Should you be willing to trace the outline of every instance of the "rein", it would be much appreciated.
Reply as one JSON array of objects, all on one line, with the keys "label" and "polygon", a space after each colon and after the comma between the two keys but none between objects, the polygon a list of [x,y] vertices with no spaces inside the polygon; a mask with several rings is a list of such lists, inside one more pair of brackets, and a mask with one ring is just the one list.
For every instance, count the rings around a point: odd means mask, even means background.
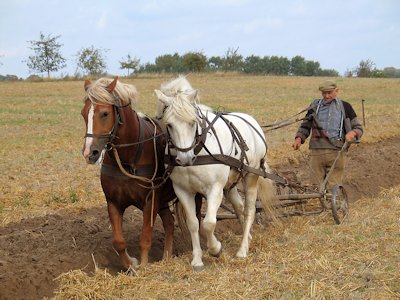
[{"label": "rein", "polygon": [[119,97],[114,94],[112,94],[118,105],[113,105],[114,111],[114,123],[112,128],[110,132],[105,134],[94,134],[86,133],[84,137],[84,138],[89,137],[103,139],[109,139],[108,143],[111,143],[117,136],[116,134],[118,129],[118,125],[122,125],[124,123],[123,116],[121,109],[131,105],[131,99],[127,104],[123,105],[119,105],[120,101]]},{"label": "rein", "polygon": [[[140,130],[140,136],[138,142],[123,144],[116,144],[109,142],[106,146],[106,150],[108,151],[112,150],[113,155],[119,169],[124,175],[132,179],[138,180],[143,183],[138,183],[138,185],[149,190],[153,191],[163,185],[167,179],[164,172],[163,176],[157,178],[157,174],[159,163],[157,155],[157,138],[165,134],[163,133],[157,134],[157,125],[152,118],[146,118],[150,121],[154,128],[154,131],[152,136],[146,139],[142,139],[142,130]],[[155,163],[154,167],[154,171],[150,178],[143,176],[132,174],[126,171],[120,158],[118,151],[119,148],[123,148],[141,145],[149,141],[153,141],[154,155],[154,159]],[[156,181],[160,181],[161,183],[155,184]],[[136,160],[140,159],[137,156]],[[142,153],[138,153],[139,155]]]},{"label": "rein", "polygon": [[[139,125],[140,129],[139,136],[139,141],[137,142],[125,144],[115,144],[114,140],[118,138],[117,133],[119,126],[124,124],[124,118],[122,109],[131,105],[131,99],[127,104],[123,105],[119,104],[121,103],[119,96],[112,92],[111,92],[116,104],[113,105],[114,111],[114,123],[111,131],[107,134],[94,134],[86,133],[84,137],[89,137],[103,139],[108,139],[104,149],[108,152],[112,150],[114,160],[122,174],[131,179],[137,180],[139,186],[149,190],[149,192],[144,200],[147,201],[151,194],[151,211],[154,212],[155,190],[161,187],[167,180],[169,176],[165,170],[163,175],[161,177],[157,177],[159,162],[157,152],[157,138],[165,134],[163,133],[157,134],[157,125],[152,118],[147,118],[151,123],[154,128],[154,134],[149,138],[143,140],[143,128]],[[153,140],[154,156],[154,171],[150,178],[129,173],[125,169],[118,153],[118,148],[124,148],[138,145],[140,146],[149,141]],[[142,151],[138,149],[135,162],[139,159]],[[142,124],[141,119],[138,115],[139,124]],[[151,228],[154,224],[153,218],[151,220]]]},{"label": "rein", "polygon": [[[152,119],[148,118],[148,119],[152,124],[154,128],[154,133],[151,139],[141,140],[143,139],[139,138],[139,142],[128,144],[123,144],[119,146],[112,143],[109,144],[109,148],[113,150],[114,159],[118,166],[120,171],[126,176],[131,179],[139,181],[137,184],[139,186],[149,190],[145,201],[147,201],[151,194],[151,211],[154,212],[155,191],[165,183],[168,178],[166,170],[162,177],[157,177],[156,178],[159,164],[157,153],[157,144],[156,137],[161,135],[157,135],[157,124]],[[141,145],[145,142],[152,140],[153,140],[154,156],[154,162],[155,160],[154,168],[154,172],[150,178],[143,176],[132,174],[126,171],[122,164],[121,160],[118,153],[118,148],[131,146],[136,145]],[[155,226],[154,225],[154,221],[151,217],[151,227]],[[139,135],[142,136],[142,130]],[[159,181],[158,185],[155,181]]]},{"label": "rein", "polygon": [[313,105],[311,105],[306,108],[295,114],[290,116],[287,118],[281,121],[266,125],[261,125],[262,128],[269,128],[263,131],[266,132],[268,132],[274,130],[289,126],[298,122],[300,122],[307,119],[306,117],[301,118],[297,118],[293,121],[290,121],[290,120],[299,115],[310,110],[315,108],[317,106]]}]

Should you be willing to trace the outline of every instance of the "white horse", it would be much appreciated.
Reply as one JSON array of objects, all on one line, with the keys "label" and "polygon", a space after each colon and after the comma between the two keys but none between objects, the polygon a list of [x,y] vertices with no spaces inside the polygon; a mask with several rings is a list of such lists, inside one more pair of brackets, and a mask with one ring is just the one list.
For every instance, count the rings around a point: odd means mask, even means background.
[{"label": "white horse", "polygon": [[[206,106],[198,104],[197,90],[193,89],[185,77],[181,77],[161,86],[161,90],[154,90],[158,98],[157,107],[157,116],[165,127],[169,136],[169,149],[165,150],[176,157],[175,166],[171,173],[174,189],[185,211],[187,225],[191,235],[193,251],[193,257],[191,264],[195,271],[200,271],[204,269],[202,258],[202,250],[200,245],[199,224],[196,214],[194,196],[198,193],[202,194],[207,200],[207,209],[202,225],[207,238],[207,245],[209,253],[214,256],[218,256],[222,250],[222,246],[214,234],[217,219],[216,215],[224,195],[233,205],[238,215],[245,216],[242,220],[243,234],[241,245],[235,256],[243,258],[247,256],[249,251],[250,231],[255,217],[256,201],[257,195],[265,208],[271,209],[270,201],[274,193],[274,186],[271,180],[264,178],[245,169],[241,171],[239,165],[244,164],[256,170],[270,171],[264,160],[267,148],[263,132],[259,125],[253,117],[243,113],[218,114]],[[245,199],[245,207],[236,187],[236,182],[243,180]],[[238,163],[238,167],[227,165],[233,161]],[[206,162],[212,158],[214,162]],[[198,162],[205,158],[203,163]]]}]

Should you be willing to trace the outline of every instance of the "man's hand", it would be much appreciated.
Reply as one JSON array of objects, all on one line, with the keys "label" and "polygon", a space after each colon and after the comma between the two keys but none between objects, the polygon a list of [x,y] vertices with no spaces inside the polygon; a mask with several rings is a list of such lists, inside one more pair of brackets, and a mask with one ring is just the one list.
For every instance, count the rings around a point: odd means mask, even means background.
[{"label": "man's hand", "polygon": [[301,139],[302,138],[299,137],[295,138],[295,139],[292,145],[292,146],[294,150],[298,150],[300,148],[301,144]]},{"label": "man's hand", "polygon": [[346,135],[345,137],[346,141],[350,142],[355,140],[357,136],[357,133],[353,130],[351,131],[349,131]]}]

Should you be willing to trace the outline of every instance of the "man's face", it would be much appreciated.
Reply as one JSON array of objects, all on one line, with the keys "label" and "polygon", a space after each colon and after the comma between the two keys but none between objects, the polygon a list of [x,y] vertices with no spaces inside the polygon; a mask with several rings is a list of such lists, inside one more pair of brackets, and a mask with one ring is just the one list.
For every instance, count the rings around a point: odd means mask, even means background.
[{"label": "man's face", "polygon": [[332,91],[328,91],[322,92],[322,96],[325,101],[330,102],[336,98],[338,93],[338,89],[336,89]]}]

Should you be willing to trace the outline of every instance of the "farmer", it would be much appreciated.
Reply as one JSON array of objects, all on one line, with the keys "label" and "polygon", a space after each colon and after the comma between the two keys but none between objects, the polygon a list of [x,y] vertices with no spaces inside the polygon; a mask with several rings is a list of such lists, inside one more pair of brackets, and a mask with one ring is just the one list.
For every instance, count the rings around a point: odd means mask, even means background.
[{"label": "farmer", "polygon": [[310,163],[320,185],[323,182],[336,158],[338,157],[336,163],[327,183],[326,189],[330,190],[335,184],[341,184],[343,179],[345,161],[344,152],[340,152],[345,141],[351,142],[360,139],[363,133],[363,128],[353,108],[349,103],[338,98],[339,89],[334,81],[329,80],[320,84],[319,89],[322,94],[322,99],[317,99],[312,102],[309,109],[296,134],[292,147],[297,151],[311,133],[309,145],[311,158]]}]

